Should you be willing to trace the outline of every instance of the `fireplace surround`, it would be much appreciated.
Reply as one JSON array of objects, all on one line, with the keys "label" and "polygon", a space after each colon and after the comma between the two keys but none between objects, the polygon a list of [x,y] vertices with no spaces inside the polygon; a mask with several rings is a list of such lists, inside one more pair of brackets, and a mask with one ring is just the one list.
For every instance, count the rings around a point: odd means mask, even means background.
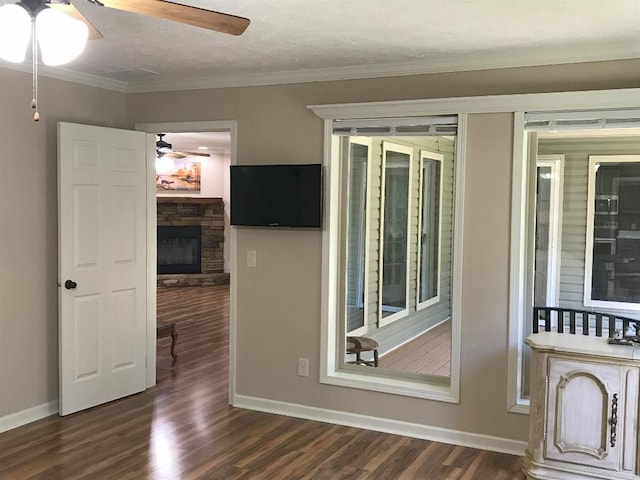
[{"label": "fireplace surround", "polygon": [[[216,285],[229,283],[229,274],[224,272],[224,206],[222,198],[172,197],[157,197],[158,252],[158,269],[157,282],[158,286]],[[193,250],[199,242],[199,253]],[[173,247],[177,249],[173,252],[168,251]],[[168,227],[189,227],[185,228],[166,228]],[[195,239],[199,229],[199,239]],[[169,239],[165,237],[169,232]]]}]

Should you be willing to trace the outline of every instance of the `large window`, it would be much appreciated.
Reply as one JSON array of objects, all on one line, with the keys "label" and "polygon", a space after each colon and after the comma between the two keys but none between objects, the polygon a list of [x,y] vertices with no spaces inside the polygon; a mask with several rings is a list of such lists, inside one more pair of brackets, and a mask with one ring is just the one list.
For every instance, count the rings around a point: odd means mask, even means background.
[{"label": "large window", "polygon": [[594,307],[636,310],[640,310],[640,155],[594,155],[589,157],[587,232],[584,299],[585,305]]},{"label": "large window", "polygon": [[[457,355],[459,340],[459,304],[455,288],[461,281],[454,264],[456,217],[462,197],[458,192],[463,156],[458,151],[461,126],[457,115],[440,117],[393,118],[369,120],[335,121],[331,123],[329,171],[330,218],[325,240],[329,260],[330,297],[327,333],[324,382],[449,401],[457,401],[459,374]],[[376,368],[371,348],[357,357],[351,350],[364,341],[366,345],[375,344],[380,357]],[[353,337],[361,337],[355,344]]]},{"label": "large window", "polygon": [[[640,259],[640,216],[640,130],[637,123],[630,121],[634,111],[603,111],[516,113],[515,151],[512,222],[511,316],[518,324],[511,323],[510,336],[511,341],[509,406],[513,412],[527,412],[529,389],[529,349],[523,341],[531,333],[533,322],[541,322],[533,314],[533,307],[557,307],[582,311],[612,313],[637,319],[640,308]],[[550,316],[552,328],[563,321],[565,332],[569,331],[570,317]],[[586,326],[595,335],[595,323]],[[608,335],[605,324],[603,335]]]}]

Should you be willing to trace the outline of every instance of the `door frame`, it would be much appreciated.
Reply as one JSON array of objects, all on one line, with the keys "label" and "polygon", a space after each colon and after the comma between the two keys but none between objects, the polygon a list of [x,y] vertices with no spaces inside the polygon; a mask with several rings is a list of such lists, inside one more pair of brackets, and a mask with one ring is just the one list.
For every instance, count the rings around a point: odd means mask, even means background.
[{"label": "door frame", "polygon": [[[148,333],[147,352],[147,389],[156,384],[156,320],[157,282],[156,276],[157,262],[157,227],[155,173],[155,155],[147,155],[147,206],[148,272],[147,278],[148,284],[147,308],[149,309],[147,333]],[[180,133],[191,132],[230,131],[230,164],[235,166],[237,159],[237,122],[233,120],[220,121],[136,123],[135,130],[154,134],[168,132]],[[237,275],[231,275],[230,288],[229,347],[229,403],[233,403],[236,389],[236,377],[235,373],[236,355],[236,325]],[[231,272],[237,272],[236,247],[236,229],[230,228],[230,250]],[[148,151],[155,152],[155,139],[151,137],[147,141],[153,143]]]}]

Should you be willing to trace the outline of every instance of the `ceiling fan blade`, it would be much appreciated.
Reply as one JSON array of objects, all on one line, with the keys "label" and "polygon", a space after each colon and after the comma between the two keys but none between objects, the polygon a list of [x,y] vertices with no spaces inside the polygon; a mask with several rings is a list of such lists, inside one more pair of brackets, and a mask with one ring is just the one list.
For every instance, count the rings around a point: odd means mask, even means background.
[{"label": "ceiling fan blade", "polygon": [[120,10],[178,22],[234,35],[242,35],[251,21],[246,18],[179,4],[161,0],[99,0],[104,6]]},{"label": "ceiling fan blade", "polygon": [[75,7],[71,4],[57,3],[50,3],[49,6],[59,11],[68,15],[73,18],[81,21],[87,25],[89,32],[89,39],[99,39],[104,37],[83,14]]},{"label": "ceiling fan blade", "polygon": [[186,156],[197,156],[210,157],[210,154],[208,153],[199,152],[181,151],[177,151],[173,153],[177,153]]}]

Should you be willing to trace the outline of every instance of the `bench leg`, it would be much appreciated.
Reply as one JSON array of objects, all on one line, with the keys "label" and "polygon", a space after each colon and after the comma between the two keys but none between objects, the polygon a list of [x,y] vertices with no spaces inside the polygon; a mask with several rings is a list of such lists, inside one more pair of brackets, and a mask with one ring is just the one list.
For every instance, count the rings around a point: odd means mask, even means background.
[{"label": "bench leg", "polygon": [[172,340],[170,349],[171,351],[171,355],[173,359],[174,362],[177,361],[177,355],[175,352],[175,346],[177,341],[177,337],[178,337],[176,328],[174,327],[172,330],[171,334]]}]

